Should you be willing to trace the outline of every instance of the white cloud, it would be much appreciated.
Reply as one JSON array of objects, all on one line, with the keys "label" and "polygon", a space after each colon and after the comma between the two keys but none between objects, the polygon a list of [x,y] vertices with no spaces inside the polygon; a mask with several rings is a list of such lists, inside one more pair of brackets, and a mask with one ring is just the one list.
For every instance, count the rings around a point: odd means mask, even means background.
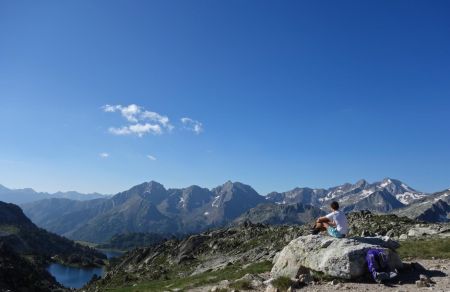
[{"label": "white cloud", "polygon": [[122,116],[130,122],[137,122],[138,120],[137,115],[141,112],[141,108],[134,104],[132,104],[127,106],[117,105],[106,105],[102,107],[105,112],[120,112]]},{"label": "white cloud", "polygon": [[128,121],[133,122],[137,122],[138,120],[137,115],[140,113],[141,109],[137,105],[133,104],[130,105],[125,107],[122,107],[121,109],[121,113],[123,117],[125,117]]},{"label": "white cloud", "polygon": [[147,155],[146,157],[151,160],[154,161],[156,160],[156,157],[152,155]]},{"label": "white cloud", "polygon": [[144,121],[145,120],[156,122],[162,125],[163,127],[169,129],[167,130],[171,130],[174,128],[173,127],[170,123],[169,118],[166,116],[161,115],[155,112],[148,111],[144,111],[141,113],[141,117]]},{"label": "white cloud", "polygon": [[105,159],[109,157],[110,156],[109,153],[103,152],[101,153],[99,153],[99,155],[101,158],[105,158]]},{"label": "white cloud", "polygon": [[108,105],[105,105],[102,107],[103,111],[108,112],[115,112],[117,110],[117,106],[110,105],[106,104]]},{"label": "white cloud", "polygon": [[133,134],[138,136],[141,137],[148,133],[157,134],[162,134],[162,130],[160,125],[147,123],[143,124],[137,123],[138,124],[133,124],[128,126],[124,126],[119,128],[111,127],[109,128],[109,132],[115,135],[131,135]]},{"label": "white cloud", "polygon": [[203,132],[203,124],[200,122],[187,117],[184,117],[180,119],[183,124],[185,129],[187,129],[194,132],[194,133],[198,135],[199,134],[202,132]]},{"label": "white cloud", "polygon": [[144,136],[146,134],[162,134],[165,130],[170,131],[174,128],[170,123],[170,121],[168,117],[155,112],[145,110],[144,108],[135,104],[131,104],[127,106],[117,105],[106,105],[102,107],[103,111],[113,113],[118,112],[127,120],[128,124],[121,127],[110,127],[109,132],[116,135],[136,135],[140,137]]}]

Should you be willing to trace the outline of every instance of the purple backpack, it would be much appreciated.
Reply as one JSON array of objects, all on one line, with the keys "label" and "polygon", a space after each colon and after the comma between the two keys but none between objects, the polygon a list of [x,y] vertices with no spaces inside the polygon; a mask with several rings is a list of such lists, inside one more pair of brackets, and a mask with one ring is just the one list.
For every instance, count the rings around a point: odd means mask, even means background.
[{"label": "purple backpack", "polygon": [[388,256],[384,250],[378,249],[369,249],[367,252],[366,259],[368,266],[369,271],[372,277],[377,283],[381,283],[388,280],[395,278],[397,275],[397,271],[391,271],[391,270],[388,264]]}]

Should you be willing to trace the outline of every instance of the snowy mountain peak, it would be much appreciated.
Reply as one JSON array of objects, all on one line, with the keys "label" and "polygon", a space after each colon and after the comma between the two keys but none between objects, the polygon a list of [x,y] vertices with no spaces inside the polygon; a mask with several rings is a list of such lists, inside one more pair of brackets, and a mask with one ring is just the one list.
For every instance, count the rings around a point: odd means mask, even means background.
[{"label": "snowy mountain peak", "polygon": [[[400,206],[407,205],[414,201],[424,197],[426,194],[417,191],[398,180],[390,178],[386,178],[381,181],[372,183],[367,182],[366,180],[362,179],[353,184],[348,183],[327,189],[319,189],[311,192],[305,197],[305,193],[309,188],[298,188],[282,193],[273,193],[269,194],[267,199],[273,202],[281,204],[290,203],[303,203],[323,206],[332,201],[336,200],[343,205],[353,205],[363,201],[374,200],[375,197],[380,198],[382,197],[389,202],[390,205]],[[359,205],[367,205],[364,202]]]}]

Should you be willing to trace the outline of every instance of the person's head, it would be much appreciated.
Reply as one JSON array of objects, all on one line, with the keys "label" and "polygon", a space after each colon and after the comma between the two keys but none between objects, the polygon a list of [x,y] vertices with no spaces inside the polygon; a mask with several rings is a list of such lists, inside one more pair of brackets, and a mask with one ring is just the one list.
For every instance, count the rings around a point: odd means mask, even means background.
[{"label": "person's head", "polygon": [[337,201],[333,201],[330,205],[331,209],[335,211],[339,210],[339,203]]}]

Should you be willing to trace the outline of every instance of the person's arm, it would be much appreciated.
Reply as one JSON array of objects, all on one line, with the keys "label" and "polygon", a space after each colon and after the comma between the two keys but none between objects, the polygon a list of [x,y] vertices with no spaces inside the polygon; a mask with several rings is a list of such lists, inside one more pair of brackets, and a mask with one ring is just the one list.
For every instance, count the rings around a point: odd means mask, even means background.
[{"label": "person's arm", "polygon": [[330,219],[326,216],[322,216],[324,217],[319,217],[316,222],[317,223],[326,223],[330,222]]},{"label": "person's arm", "polygon": [[333,214],[334,216],[333,212],[326,215],[327,216],[319,217],[316,222],[317,223],[328,223],[330,225],[334,226],[336,225],[334,221],[332,220],[333,218]]}]

